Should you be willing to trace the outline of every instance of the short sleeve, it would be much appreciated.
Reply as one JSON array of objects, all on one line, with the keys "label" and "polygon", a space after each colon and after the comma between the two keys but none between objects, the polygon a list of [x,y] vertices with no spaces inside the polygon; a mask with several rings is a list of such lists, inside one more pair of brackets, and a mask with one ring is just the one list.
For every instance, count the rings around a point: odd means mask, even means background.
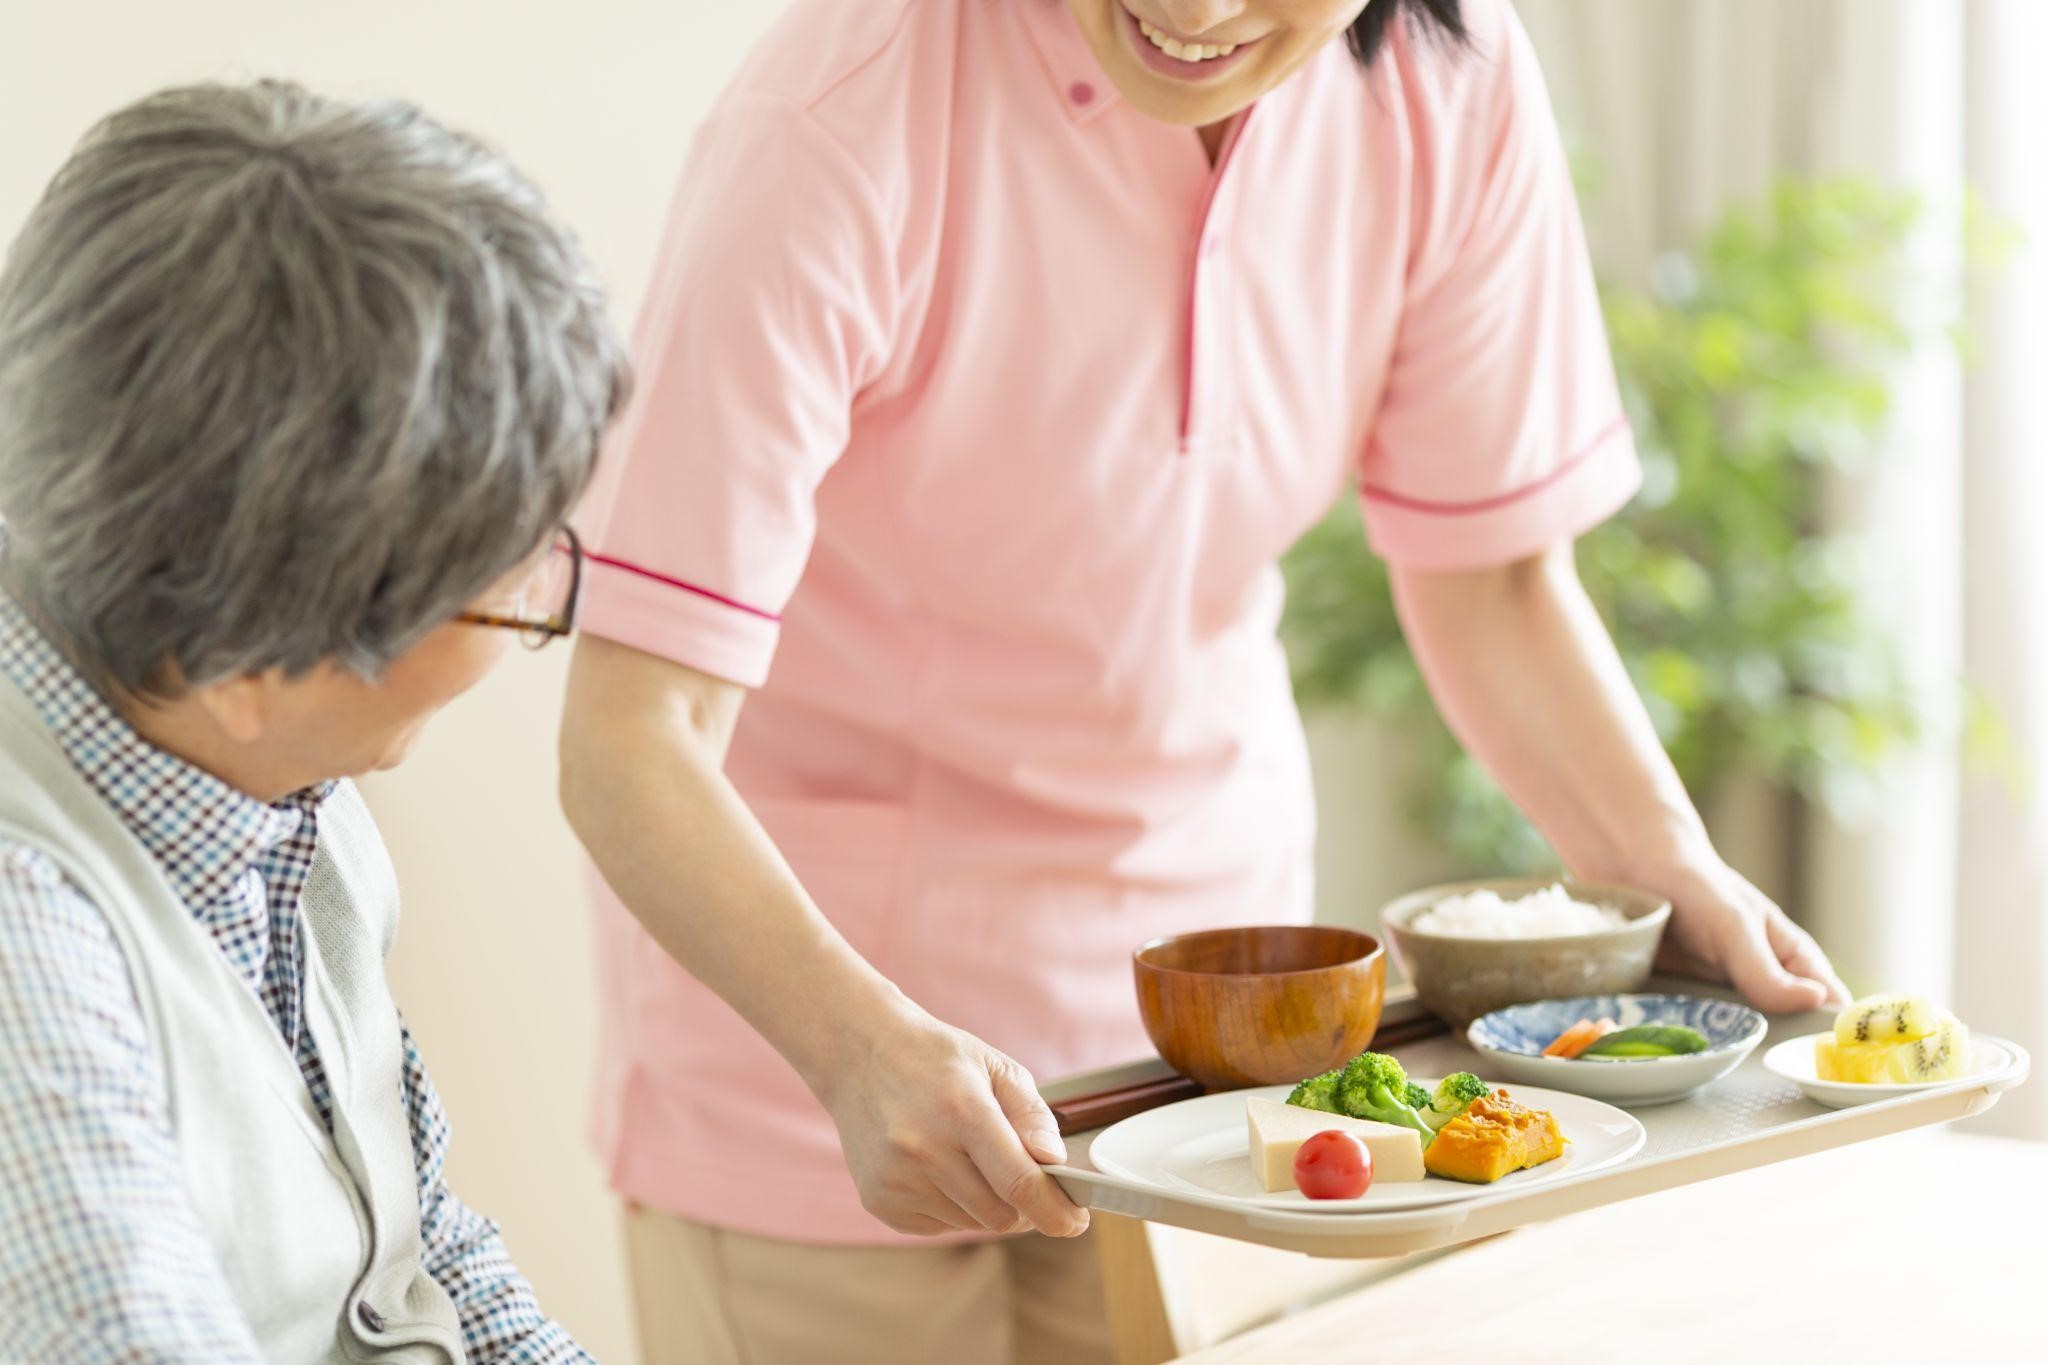
[{"label": "short sleeve", "polygon": [[671,209],[655,275],[635,332],[636,394],[608,444],[595,485],[578,518],[592,549],[581,623],[590,632],[751,687],[765,681],[777,641],[781,612],[802,574],[816,531],[815,494],[847,443],[853,404],[886,359],[892,329],[894,261],[880,198],[854,158],[798,105],[759,97],[733,101],[699,132]]},{"label": "short sleeve", "polygon": [[1397,566],[1442,571],[1483,568],[1524,557],[1589,530],[1628,502],[1641,477],[1624,416],[1570,173],[1533,50],[1506,0],[1467,0],[1471,45],[1451,49],[1403,35],[1396,42],[1397,74],[1414,144],[1415,231],[1404,312],[1381,404],[1364,453],[1361,482],[1366,530],[1377,552]]}]

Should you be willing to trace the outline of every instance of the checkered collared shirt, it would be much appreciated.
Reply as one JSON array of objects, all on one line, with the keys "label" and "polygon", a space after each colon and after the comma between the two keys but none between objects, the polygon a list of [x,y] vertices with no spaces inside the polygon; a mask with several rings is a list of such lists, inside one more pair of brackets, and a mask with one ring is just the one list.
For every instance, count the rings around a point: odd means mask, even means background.
[{"label": "checkered collared shirt", "polygon": [[[0,1362],[70,1365],[159,1362],[259,1365],[259,1352],[183,1188],[162,1073],[120,951],[101,912],[38,849],[0,837]],[[71,761],[163,867],[172,886],[267,1011],[296,1058],[316,1107],[327,1118],[332,1103],[319,1055],[303,1022],[301,892],[314,858],[320,807],[331,785],[269,805],[148,744],[68,665],[13,601],[0,593],[0,683],[24,691]],[[591,1358],[541,1312],[492,1223],[463,1205],[443,1180],[450,1127],[408,1029],[403,1084],[419,1182],[426,1269],[454,1300],[472,1362],[583,1362]]]}]

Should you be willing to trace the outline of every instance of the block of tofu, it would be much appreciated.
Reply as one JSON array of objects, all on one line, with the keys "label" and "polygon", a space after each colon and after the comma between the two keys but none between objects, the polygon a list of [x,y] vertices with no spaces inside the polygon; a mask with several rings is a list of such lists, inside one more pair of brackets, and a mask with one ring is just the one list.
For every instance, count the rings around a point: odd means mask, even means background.
[{"label": "block of tofu", "polygon": [[1333,1130],[1354,1134],[1365,1142],[1373,1158],[1373,1184],[1421,1180],[1426,1176],[1420,1134],[1412,1129],[1308,1109],[1260,1097],[1250,1097],[1246,1100],[1251,1166],[1262,1187],[1269,1192],[1294,1189],[1293,1162],[1302,1143],[1316,1133]]}]

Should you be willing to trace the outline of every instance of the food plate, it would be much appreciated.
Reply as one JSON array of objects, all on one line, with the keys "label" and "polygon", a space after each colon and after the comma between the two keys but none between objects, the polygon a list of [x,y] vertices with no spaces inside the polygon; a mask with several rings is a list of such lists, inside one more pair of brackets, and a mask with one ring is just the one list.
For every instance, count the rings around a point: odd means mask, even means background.
[{"label": "food plate", "polygon": [[[1497,1010],[1474,1021],[1467,1030],[1467,1041],[1487,1059],[1485,1070],[1521,1084],[1546,1086],[1622,1105],[1646,1106],[1676,1101],[1732,1072],[1765,1037],[1769,1023],[1759,1012],[1737,1002],[1684,995],[1648,994],[1587,996],[1532,1002]],[[1682,1025],[1697,1030],[1709,1041],[1706,1051],[1669,1057],[1565,1059],[1541,1056],[1542,1050],[1575,1022],[1610,1017],[1622,1028],[1646,1024]]]},{"label": "food plate", "polygon": [[1819,1080],[1815,1071],[1815,1042],[1833,1034],[1821,1032],[1790,1039],[1772,1046],[1761,1059],[1765,1069],[1799,1086],[1811,1100],[1828,1107],[1842,1109],[1890,1098],[1995,1079],[2005,1080],[2014,1072],[2023,1077],[2029,1065],[2028,1053],[2016,1043],[1976,1033],[1971,1035],[1972,1063],[1967,1075],[1950,1080],[1900,1084],[1881,1084]]},{"label": "food plate", "polygon": [[[1090,1146],[1090,1159],[1101,1172],[1170,1192],[1221,1196],[1248,1206],[1303,1212],[1355,1213],[1418,1208],[1552,1183],[1623,1161],[1641,1149],[1646,1137],[1642,1124],[1625,1112],[1584,1097],[1542,1089],[1518,1087],[1509,1092],[1518,1103],[1553,1112],[1568,1143],[1563,1157],[1480,1186],[1430,1176],[1419,1182],[1376,1183],[1358,1200],[1310,1200],[1296,1191],[1264,1191],[1250,1165],[1245,1100],[1255,1096],[1284,1102],[1291,1088],[1283,1085],[1211,1094],[1142,1113],[1101,1131]],[[1437,1080],[1415,1077],[1416,1082],[1433,1088]]]}]

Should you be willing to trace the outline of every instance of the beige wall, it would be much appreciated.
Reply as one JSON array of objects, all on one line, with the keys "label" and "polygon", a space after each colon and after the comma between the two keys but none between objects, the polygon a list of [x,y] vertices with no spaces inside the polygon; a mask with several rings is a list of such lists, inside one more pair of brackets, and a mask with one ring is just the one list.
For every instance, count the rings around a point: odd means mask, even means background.
[{"label": "beige wall", "polygon": [[[0,239],[11,234],[73,141],[96,116],[158,85],[190,79],[285,75],[344,96],[401,95],[496,142],[538,181],[591,249],[628,323],[654,252],[663,209],[689,133],[750,42],[780,8],[780,0],[489,0],[356,0],[348,5],[300,0],[129,0],[79,5],[0,0]],[[554,810],[552,737],[565,655],[517,656],[438,724],[411,766],[368,787],[400,870],[408,913],[393,968],[397,995],[421,1041],[455,1120],[452,1178],[468,1199],[498,1218],[547,1302],[603,1360],[632,1358],[612,1209],[582,1135],[594,994],[572,843]]]}]

